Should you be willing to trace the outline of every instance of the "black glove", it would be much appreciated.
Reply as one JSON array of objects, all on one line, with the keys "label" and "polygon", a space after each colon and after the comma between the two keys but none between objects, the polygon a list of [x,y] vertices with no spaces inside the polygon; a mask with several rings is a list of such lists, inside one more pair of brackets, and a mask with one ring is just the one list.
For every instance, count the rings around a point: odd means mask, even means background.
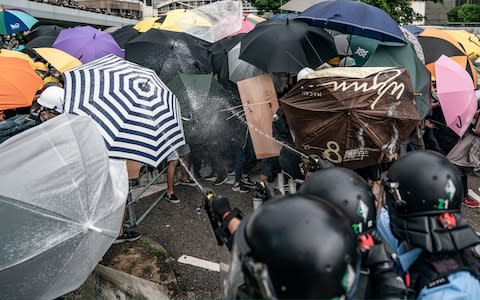
[{"label": "black glove", "polygon": [[214,197],[212,201],[212,209],[215,215],[218,219],[218,220],[222,221],[225,214],[227,212],[231,211],[231,207],[228,199],[224,197],[220,196],[216,197]]}]

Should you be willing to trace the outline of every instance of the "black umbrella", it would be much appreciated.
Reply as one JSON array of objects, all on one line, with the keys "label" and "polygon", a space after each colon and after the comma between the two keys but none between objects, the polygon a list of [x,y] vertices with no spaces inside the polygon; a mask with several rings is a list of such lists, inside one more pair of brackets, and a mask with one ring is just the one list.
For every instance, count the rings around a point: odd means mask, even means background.
[{"label": "black umbrella", "polygon": [[121,48],[125,48],[126,43],[140,35],[140,32],[134,29],[132,25],[126,25],[119,29],[118,29],[112,33],[111,34],[112,36]]},{"label": "black umbrella", "polygon": [[288,21],[272,21],[267,24],[257,27],[245,35],[241,40],[241,44],[240,59],[244,60],[252,64],[266,72],[281,72],[296,73],[301,69],[305,67],[315,68],[337,55],[335,44],[333,38],[323,29],[316,27],[310,26],[302,22],[286,20]]},{"label": "black umbrella", "polygon": [[40,25],[33,30],[28,34],[24,37],[28,40],[26,41],[31,41],[36,38],[39,37],[43,37],[47,36],[54,37],[56,38],[59,34],[62,29],[64,29],[63,27],[55,25]]},{"label": "black umbrella", "polygon": [[126,44],[125,49],[125,55],[127,60],[131,61],[154,70],[165,83],[171,80],[179,73],[192,74],[206,74],[211,72],[211,68],[208,62],[208,48],[211,44],[196,38],[185,33],[151,29]]},{"label": "black umbrella", "polygon": [[240,39],[246,34],[242,33],[231,37],[227,37],[220,40],[212,44],[208,49],[208,55],[209,62],[212,68],[214,73],[218,74],[220,79],[225,80],[229,80],[229,74],[228,53],[234,46],[238,44]]},{"label": "black umbrella", "polygon": [[57,38],[54,36],[39,36],[41,37],[37,37],[30,41],[25,45],[25,47],[32,48],[51,47]]}]

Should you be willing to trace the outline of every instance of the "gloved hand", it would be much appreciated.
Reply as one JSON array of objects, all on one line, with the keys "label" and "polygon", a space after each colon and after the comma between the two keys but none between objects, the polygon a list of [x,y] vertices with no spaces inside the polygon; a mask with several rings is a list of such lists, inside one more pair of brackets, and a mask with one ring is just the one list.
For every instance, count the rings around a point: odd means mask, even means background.
[{"label": "gloved hand", "polygon": [[214,197],[212,201],[212,208],[213,212],[218,219],[218,220],[222,221],[223,220],[226,213],[231,211],[231,207],[228,199],[224,197],[220,196],[218,197]]}]

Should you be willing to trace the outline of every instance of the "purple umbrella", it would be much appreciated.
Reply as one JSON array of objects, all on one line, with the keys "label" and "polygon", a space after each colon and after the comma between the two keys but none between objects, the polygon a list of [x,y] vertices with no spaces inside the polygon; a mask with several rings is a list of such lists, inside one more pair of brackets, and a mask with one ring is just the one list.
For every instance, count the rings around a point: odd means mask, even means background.
[{"label": "purple umbrella", "polygon": [[52,46],[53,47],[62,50],[79,59],[82,63],[86,63],[109,54],[113,54],[122,58],[124,58],[124,52],[109,33],[103,32],[89,26],[81,26],[62,30]]}]

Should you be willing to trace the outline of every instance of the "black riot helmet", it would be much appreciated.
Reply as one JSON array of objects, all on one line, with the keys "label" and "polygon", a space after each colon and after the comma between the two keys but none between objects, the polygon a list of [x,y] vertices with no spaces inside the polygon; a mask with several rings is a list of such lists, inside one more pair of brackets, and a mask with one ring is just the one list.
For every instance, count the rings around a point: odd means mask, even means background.
[{"label": "black riot helmet", "polygon": [[[225,295],[227,299],[244,298],[254,298],[273,299],[277,298],[298,299],[330,299],[350,295],[355,288],[359,267],[359,252],[357,252],[356,238],[350,228],[350,223],[341,211],[325,201],[312,201],[310,196],[296,194],[273,200],[264,204],[250,216],[244,219],[235,234],[231,270],[225,285]],[[238,278],[243,278],[243,284],[238,283]]]},{"label": "black riot helmet", "polygon": [[299,192],[304,194],[316,196],[326,200],[342,210],[346,216],[351,220],[353,230],[356,234],[360,234],[364,233],[370,229],[374,228],[376,220],[376,214],[375,197],[366,181],[360,176],[351,170],[336,167],[319,170],[313,173],[302,185]]},{"label": "black riot helmet", "polygon": [[383,180],[390,217],[390,226],[394,235],[401,241],[406,241],[417,247],[423,248],[429,252],[439,252],[456,251],[472,245],[479,242],[474,232],[460,215],[460,207],[464,194],[460,171],[442,155],[437,153],[424,151],[414,151],[403,156],[391,166]]}]

